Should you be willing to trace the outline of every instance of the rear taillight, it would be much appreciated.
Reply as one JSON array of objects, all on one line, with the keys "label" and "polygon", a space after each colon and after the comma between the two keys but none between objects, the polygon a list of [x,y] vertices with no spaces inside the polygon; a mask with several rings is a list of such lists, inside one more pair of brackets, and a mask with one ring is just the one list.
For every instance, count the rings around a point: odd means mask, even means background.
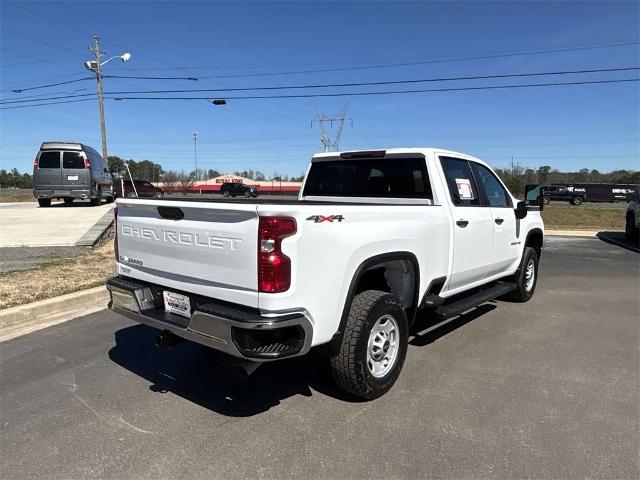
[{"label": "rear taillight", "polygon": [[117,234],[118,228],[117,219],[118,209],[116,206],[114,209],[114,254],[117,262],[118,260],[119,262],[118,240]]},{"label": "rear taillight", "polygon": [[90,163],[89,159],[85,157],[84,160],[84,166],[85,170],[90,170]]},{"label": "rear taillight", "polygon": [[38,158],[36,155],[36,158],[34,160],[34,169],[38,169],[39,168],[38,163]]},{"label": "rear taillight", "polygon": [[291,281],[291,263],[289,257],[283,254],[281,248],[281,243],[284,238],[296,233],[296,223],[294,218],[288,217],[265,216],[259,218],[258,249],[258,286],[259,292],[268,293],[280,293],[289,289]]}]

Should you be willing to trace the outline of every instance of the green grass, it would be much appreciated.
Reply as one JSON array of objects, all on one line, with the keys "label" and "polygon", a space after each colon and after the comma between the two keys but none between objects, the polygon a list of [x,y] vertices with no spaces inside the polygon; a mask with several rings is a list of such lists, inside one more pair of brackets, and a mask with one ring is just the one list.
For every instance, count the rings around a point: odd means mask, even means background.
[{"label": "green grass", "polygon": [[625,224],[625,209],[618,207],[591,206],[587,203],[580,206],[574,206],[556,205],[552,204],[544,207],[542,214],[545,224],[545,228],[549,229],[566,230],[609,230],[620,231],[624,230]]},{"label": "green grass", "polygon": [[36,200],[31,189],[4,188],[0,188],[0,203],[15,202],[27,202]]}]

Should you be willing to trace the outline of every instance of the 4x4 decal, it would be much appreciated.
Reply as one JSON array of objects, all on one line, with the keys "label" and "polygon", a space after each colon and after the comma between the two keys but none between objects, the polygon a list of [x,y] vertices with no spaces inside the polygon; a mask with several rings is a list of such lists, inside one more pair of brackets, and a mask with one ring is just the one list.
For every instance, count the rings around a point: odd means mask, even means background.
[{"label": "4x4 decal", "polygon": [[331,222],[338,221],[336,222],[341,222],[346,219],[341,215],[330,215],[326,216],[322,215],[313,215],[308,217],[306,220],[308,221],[312,221],[315,223],[321,223],[326,221]]}]

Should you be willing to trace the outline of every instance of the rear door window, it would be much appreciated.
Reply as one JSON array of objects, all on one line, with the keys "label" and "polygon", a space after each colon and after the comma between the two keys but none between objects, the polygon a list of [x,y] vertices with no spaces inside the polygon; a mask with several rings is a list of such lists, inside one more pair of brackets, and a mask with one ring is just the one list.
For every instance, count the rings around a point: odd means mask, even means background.
[{"label": "rear door window", "polygon": [[341,196],[364,197],[417,198],[423,198],[432,199],[432,193],[424,157],[411,157],[409,158],[363,159],[348,159],[324,161],[315,161],[312,165],[304,189],[304,196]]},{"label": "rear door window", "polygon": [[481,206],[481,203],[476,183],[468,161],[451,157],[440,157],[441,162],[453,204],[457,206]]},{"label": "rear door window", "polygon": [[77,152],[63,152],[63,169],[84,169],[85,167],[84,162],[84,158],[81,153]]},{"label": "rear door window", "polygon": [[60,152],[56,151],[45,151],[40,154],[38,165],[38,168],[43,169],[60,169]]}]

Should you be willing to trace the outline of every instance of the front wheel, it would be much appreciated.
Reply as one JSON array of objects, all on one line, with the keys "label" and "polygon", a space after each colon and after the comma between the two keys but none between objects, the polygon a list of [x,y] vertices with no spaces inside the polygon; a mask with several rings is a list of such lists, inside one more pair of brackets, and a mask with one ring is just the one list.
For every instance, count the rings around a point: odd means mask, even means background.
[{"label": "front wheel", "polygon": [[632,214],[628,214],[626,217],[625,234],[627,239],[631,241],[638,241],[640,235],[640,229],[635,226],[635,222]]},{"label": "front wheel", "polygon": [[41,199],[38,199],[38,203],[40,207],[50,207],[51,203],[51,199],[49,198],[45,198]]},{"label": "front wheel", "polygon": [[251,193],[249,192],[245,192],[244,194],[244,198],[249,198],[251,197]]},{"label": "front wheel", "polygon": [[380,397],[390,389],[398,378],[406,356],[408,343],[408,323],[406,314],[398,297],[383,291],[368,290],[356,295],[353,299],[339,351],[335,356],[331,357],[331,364],[335,381],[344,390],[354,395],[368,400]]},{"label": "front wheel", "polygon": [[73,202],[73,198],[64,198],[64,204],[67,205],[71,205]]},{"label": "front wheel", "polygon": [[231,195],[230,194],[228,191],[224,191],[223,194],[224,197],[227,198]]},{"label": "front wheel", "polygon": [[571,200],[571,204],[575,205],[576,206],[581,205],[583,202],[581,198],[580,197],[576,197]]},{"label": "front wheel", "polygon": [[535,249],[530,247],[525,247],[520,264],[513,278],[517,288],[509,294],[509,299],[519,302],[525,302],[531,299],[534,293],[537,284],[538,268],[538,255]]},{"label": "front wheel", "polygon": [[544,196],[543,198],[543,202],[546,206],[547,205],[549,204],[551,200],[549,196]]}]

